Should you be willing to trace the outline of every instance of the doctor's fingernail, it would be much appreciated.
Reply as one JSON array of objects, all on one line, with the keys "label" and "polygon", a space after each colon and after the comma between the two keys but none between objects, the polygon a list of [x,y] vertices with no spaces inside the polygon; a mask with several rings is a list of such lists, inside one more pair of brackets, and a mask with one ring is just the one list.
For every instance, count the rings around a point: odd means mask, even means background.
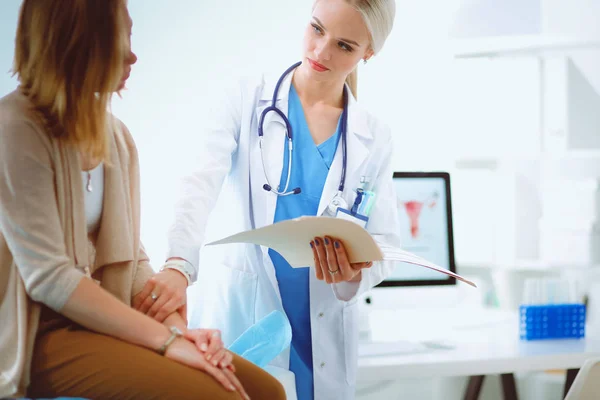
[{"label": "doctor's fingernail", "polygon": [[320,244],[319,240],[317,238],[315,241],[316,246],[319,246]]},{"label": "doctor's fingernail", "polygon": [[203,351],[207,351],[207,347],[208,348],[206,344],[204,343],[203,342],[200,346],[200,350]]},{"label": "doctor's fingernail", "polygon": [[336,241],[334,243],[336,248],[340,248],[340,242]]},{"label": "doctor's fingernail", "polygon": [[329,245],[329,240],[326,236],[324,240],[326,245]]},{"label": "doctor's fingernail", "polygon": [[314,246],[313,242],[310,242],[310,247],[313,248],[314,248]]}]

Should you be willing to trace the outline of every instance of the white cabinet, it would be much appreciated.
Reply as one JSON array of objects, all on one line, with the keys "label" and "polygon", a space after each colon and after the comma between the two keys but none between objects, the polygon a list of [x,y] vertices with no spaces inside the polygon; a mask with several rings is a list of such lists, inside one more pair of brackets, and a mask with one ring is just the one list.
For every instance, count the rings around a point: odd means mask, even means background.
[{"label": "white cabinet", "polygon": [[542,150],[556,154],[565,153],[571,151],[600,149],[600,98],[600,94],[569,56],[556,56],[541,60],[542,68],[542,91],[541,95],[542,105]]},{"label": "white cabinet", "polygon": [[[528,107],[528,112],[537,122],[526,127],[528,133],[519,140],[506,133],[504,146],[517,149],[525,143],[537,145],[536,149],[520,153],[503,151],[498,157],[484,155],[491,168],[487,171],[495,191],[479,196],[479,202],[486,200],[495,208],[490,209],[486,225],[493,225],[494,229],[488,229],[486,246],[482,246],[486,240],[475,227],[483,220],[483,215],[473,215],[469,210],[458,216],[458,220],[470,221],[468,237],[464,230],[457,235],[457,259],[460,265],[462,256],[470,263],[481,258],[481,252],[475,249],[469,254],[469,246],[479,242],[478,248],[492,249],[492,264],[517,265],[580,266],[596,264],[599,257],[600,238],[597,228],[598,214],[595,193],[585,193],[573,200],[567,198],[579,181],[600,179],[600,52],[600,0],[541,0],[505,1],[500,5],[494,0],[464,0],[454,25],[453,51],[456,58],[476,65],[483,61],[502,64],[530,62],[537,64],[536,80],[538,92],[535,98],[527,103],[535,102],[538,107]],[[469,159],[481,161],[481,154],[473,153],[457,164],[459,173],[466,177],[478,172],[468,170]],[[548,212],[555,206],[566,203],[581,214],[579,219],[568,213],[562,214]],[[515,95],[515,104],[525,96],[531,96],[531,87],[525,87]],[[565,179],[558,191],[553,192],[542,185]],[[513,132],[524,127],[524,117]],[[467,194],[471,198],[477,194],[473,191]],[[562,190],[563,203],[558,197]]]}]

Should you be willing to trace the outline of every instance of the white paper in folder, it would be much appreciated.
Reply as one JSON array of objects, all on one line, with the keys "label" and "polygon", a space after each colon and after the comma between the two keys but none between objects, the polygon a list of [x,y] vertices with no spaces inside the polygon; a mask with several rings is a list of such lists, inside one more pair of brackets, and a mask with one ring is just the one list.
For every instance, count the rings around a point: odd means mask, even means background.
[{"label": "white paper in folder", "polygon": [[337,218],[321,217],[300,217],[300,218],[279,222],[262,228],[242,232],[208,244],[206,245],[216,245],[232,243],[248,243],[265,246],[276,251],[284,257],[293,268],[314,266],[313,252],[308,244],[315,238],[327,236],[339,239],[344,243],[350,262],[385,261],[396,261],[409,263],[432,269],[451,276],[474,287],[475,284],[414,254],[402,250],[398,248],[376,243],[372,236],[363,228],[353,222]]}]

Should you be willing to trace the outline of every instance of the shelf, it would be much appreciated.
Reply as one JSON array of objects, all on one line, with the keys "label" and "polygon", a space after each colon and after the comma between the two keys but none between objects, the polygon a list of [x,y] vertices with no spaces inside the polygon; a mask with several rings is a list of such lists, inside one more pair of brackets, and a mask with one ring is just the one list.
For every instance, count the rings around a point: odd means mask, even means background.
[{"label": "shelf", "polygon": [[547,263],[535,261],[528,262],[524,261],[520,261],[509,265],[499,264],[489,264],[485,265],[481,264],[467,264],[457,263],[457,271],[472,270],[484,270],[508,272],[574,272],[576,271],[596,274],[600,274],[600,265],[571,266],[561,265],[554,265]]},{"label": "shelf", "polygon": [[521,57],[528,57],[546,55],[556,53],[565,54],[563,53],[579,50],[596,50],[600,51],[600,40],[596,38],[559,38],[545,37],[537,35],[529,36],[497,37],[470,39],[456,39],[451,42],[455,58],[461,59],[484,58]]},{"label": "shelf", "polygon": [[600,162],[600,149],[592,149],[590,150],[547,151],[541,150],[535,153],[513,156],[514,155],[496,156],[468,157],[462,157],[454,160],[454,166],[458,169],[472,169],[495,170],[504,164],[509,164],[520,161],[534,161],[539,160],[543,162],[567,162],[571,161],[578,162],[583,162],[587,161],[592,162],[596,161]]},{"label": "shelf", "polygon": [[556,151],[545,151],[540,153],[541,158],[545,160],[600,160],[600,149],[591,149],[589,150],[578,150]]}]

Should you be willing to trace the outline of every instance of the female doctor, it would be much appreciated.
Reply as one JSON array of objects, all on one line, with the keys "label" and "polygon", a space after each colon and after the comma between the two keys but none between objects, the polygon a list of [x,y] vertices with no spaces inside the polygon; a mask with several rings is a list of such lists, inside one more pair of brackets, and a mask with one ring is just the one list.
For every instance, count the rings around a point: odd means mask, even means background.
[{"label": "female doctor", "polygon": [[[279,77],[244,81],[220,104],[210,131],[206,132],[205,154],[196,171],[185,180],[184,195],[177,207],[175,222],[169,234],[169,258],[163,269],[180,271],[181,285],[148,286],[145,293],[152,294],[153,310],[181,305],[171,301],[172,294],[185,289],[186,283],[197,279],[199,251],[204,241],[207,221],[220,193],[225,192],[230,232],[234,233],[305,215],[336,216],[338,207],[347,210],[354,204],[359,186],[376,194],[366,228],[378,242],[397,245],[395,200],[390,162],[392,143],[389,129],[359,106],[354,97],[357,65],[379,52],[392,28],[395,11],[394,0],[317,0],[304,34],[302,61],[293,65]],[[277,253],[267,248],[247,244],[229,245],[220,266],[210,265],[211,270],[226,269],[229,273],[228,285],[217,289],[218,296],[210,301],[219,317],[210,321],[222,330],[222,339],[227,345],[255,322],[274,310],[285,311],[292,328],[291,349],[273,362],[295,373],[298,399],[350,399],[354,397],[358,346],[357,297],[383,280],[391,271],[393,265],[383,262],[349,264],[343,242],[326,236],[305,244],[313,248],[315,268],[293,268]],[[219,363],[219,354],[212,360]]]}]

